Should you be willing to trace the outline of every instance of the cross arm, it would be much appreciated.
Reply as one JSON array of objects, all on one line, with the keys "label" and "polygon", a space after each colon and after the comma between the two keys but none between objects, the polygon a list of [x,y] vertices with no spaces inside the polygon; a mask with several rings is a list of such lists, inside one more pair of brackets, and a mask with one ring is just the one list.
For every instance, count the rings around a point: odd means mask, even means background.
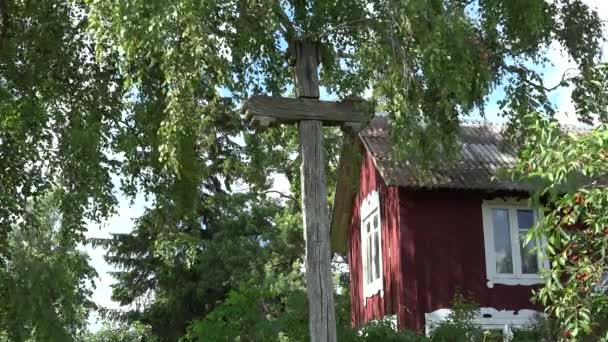
[{"label": "cross arm", "polygon": [[339,102],[327,101],[322,101],[317,99],[273,97],[267,96],[253,96],[247,100],[243,108],[245,118],[255,129],[263,129],[275,124],[292,124],[304,120],[313,120],[322,121],[325,126],[339,126],[357,131],[363,128],[369,121],[373,117],[374,109],[372,104],[359,98],[353,99],[348,99]]}]

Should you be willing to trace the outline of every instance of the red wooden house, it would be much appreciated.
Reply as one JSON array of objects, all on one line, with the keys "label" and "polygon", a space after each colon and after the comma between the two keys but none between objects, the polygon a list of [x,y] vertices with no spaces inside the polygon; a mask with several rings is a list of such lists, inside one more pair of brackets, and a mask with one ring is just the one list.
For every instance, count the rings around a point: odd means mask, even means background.
[{"label": "red wooden house", "polygon": [[477,323],[488,328],[502,328],[506,324],[517,326],[527,324],[539,308],[531,303],[531,290],[542,282],[538,272],[544,266],[538,255],[531,251],[537,242],[526,245],[520,240],[537,219],[537,212],[528,206],[526,189],[519,184],[492,180],[498,168],[511,166],[515,160],[514,154],[501,148],[502,139],[498,127],[481,124],[461,125],[459,132],[461,154],[456,163],[433,169],[430,175],[421,177],[413,165],[392,160],[390,152],[392,148],[386,117],[376,117],[364,131],[347,139],[342,155],[331,225],[333,251],[348,257],[350,269],[351,313],[353,326],[358,326],[374,318],[396,317],[400,328],[423,331],[447,316],[452,298],[457,291],[468,294],[482,307]]}]

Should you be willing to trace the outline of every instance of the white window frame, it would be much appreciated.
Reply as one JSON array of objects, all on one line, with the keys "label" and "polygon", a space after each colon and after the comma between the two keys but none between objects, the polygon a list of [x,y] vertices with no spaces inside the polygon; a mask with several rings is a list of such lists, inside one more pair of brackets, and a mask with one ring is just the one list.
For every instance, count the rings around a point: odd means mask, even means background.
[{"label": "white window frame", "polygon": [[[364,305],[365,307],[367,298],[371,297],[379,293],[382,298],[384,294],[383,289],[383,281],[382,238],[382,225],[380,211],[379,193],[375,190],[368,194],[361,204],[360,217],[361,250],[363,291],[363,297]],[[373,251],[371,264],[373,269],[375,263],[373,261],[375,253],[379,253],[379,278],[373,280],[371,283],[367,284],[367,276],[369,271],[366,266],[367,237],[368,235],[365,229],[365,223],[372,219],[377,214],[378,222],[377,232],[378,230],[379,245],[377,251]],[[372,227],[370,234],[373,236],[374,230]]]},{"label": "white window frame", "polygon": [[[491,289],[495,284],[514,285],[531,285],[545,283],[540,273],[549,266],[546,261],[542,262],[540,254],[538,257],[539,273],[535,274],[525,274],[521,272],[522,267],[521,260],[519,234],[519,229],[517,225],[516,210],[533,210],[534,214],[534,223],[538,222],[540,212],[529,206],[527,200],[504,199],[506,200],[484,200],[482,203],[482,213],[484,237],[487,285]],[[496,265],[493,222],[492,217],[492,209],[507,209],[509,213],[509,219],[511,239],[513,274],[505,274],[496,272]],[[537,241],[537,246],[545,246],[547,242],[543,241]]]}]

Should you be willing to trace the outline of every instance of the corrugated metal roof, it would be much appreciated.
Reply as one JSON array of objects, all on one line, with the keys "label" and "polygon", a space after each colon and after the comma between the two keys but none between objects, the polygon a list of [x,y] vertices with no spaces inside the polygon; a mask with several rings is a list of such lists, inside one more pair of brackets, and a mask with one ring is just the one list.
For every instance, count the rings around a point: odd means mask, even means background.
[{"label": "corrugated metal roof", "polygon": [[373,158],[380,173],[388,185],[415,188],[437,189],[442,188],[460,189],[524,191],[527,189],[523,185],[505,181],[498,181],[493,178],[499,169],[512,167],[515,163],[516,156],[513,150],[504,146],[500,126],[484,123],[472,123],[462,124],[458,132],[458,139],[461,146],[460,154],[453,163],[436,167],[428,172],[423,173],[406,160],[398,162],[390,158],[393,147],[390,135],[390,127],[386,117],[380,116],[374,118],[366,129],[361,132],[360,136],[366,148]]}]

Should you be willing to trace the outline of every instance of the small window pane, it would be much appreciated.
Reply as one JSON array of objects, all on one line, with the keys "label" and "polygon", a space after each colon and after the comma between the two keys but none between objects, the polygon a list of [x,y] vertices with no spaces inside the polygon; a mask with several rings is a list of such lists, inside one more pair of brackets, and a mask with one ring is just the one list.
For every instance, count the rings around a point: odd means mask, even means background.
[{"label": "small window pane", "polygon": [[536,242],[533,238],[528,244],[525,244],[526,237],[528,233],[528,230],[523,230],[519,230],[519,235],[521,243],[520,248],[522,264],[522,273],[527,274],[534,274],[538,273],[538,258],[537,254],[535,250]]},{"label": "small window pane", "polygon": [[534,215],[532,210],[517,210],[517,214],[518,226],[521,229],[527,229],[531,228],[534,224]]},{"label": "small window pane", "polygon": [[369,220],[366,225],[367,234],[368,233],[370,232],[370,225]]},{"label": "small window pane", "polygon": [[374,215],[373,222],[373,228],[376,229],[378,228],[378,215],[376,215],[378,214]]},{"label": "small window pane", "polygon": [[380,277],[380,259],[379,238],[379,234],[377,230],[374,235],[374,255],[375,275],[374,279],[379,279]]},{"label": "small window pane", "polygon": [[368,284],[372,282],[373,273],[372,264],[371,265],[372,259],[372,245],[371,236],[367,236],[367,258],[366,262],[367,266],[367,282]]},{"label": "small window pane", "polygon": [[511,239],[510,229],[509,214],[508,209],[492,209],[492,216],[494,235],[494,243],[496,263],[496,272],[504,274],[513,274],[513,269]]}]

